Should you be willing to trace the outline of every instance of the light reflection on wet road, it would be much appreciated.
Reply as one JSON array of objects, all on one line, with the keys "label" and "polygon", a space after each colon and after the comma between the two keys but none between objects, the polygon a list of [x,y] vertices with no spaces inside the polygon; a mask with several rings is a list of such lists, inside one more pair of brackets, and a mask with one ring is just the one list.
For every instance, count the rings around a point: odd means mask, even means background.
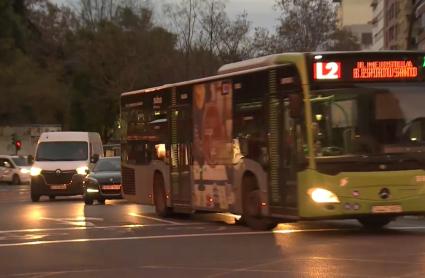
[{"label": "light reflection on wet road", "polygon": [[119,201],[108,201],[106,205],[85,206],[80,198],[67,198],[51,201],[44,199],[39,203],[30,203],[28,186],[14,186],[0,185],[0,263],[0,277],[202,277],[425,277],[425,218],[405,218],[392,223],[389,228],[379,232],[366,232],[354,221],[330,221],[281,224],[273,232],[258,232],[233,224],[233,217],[225,214],[197,215],[189,219],[185,218],[161,219],[156,217],[152,208]]}]

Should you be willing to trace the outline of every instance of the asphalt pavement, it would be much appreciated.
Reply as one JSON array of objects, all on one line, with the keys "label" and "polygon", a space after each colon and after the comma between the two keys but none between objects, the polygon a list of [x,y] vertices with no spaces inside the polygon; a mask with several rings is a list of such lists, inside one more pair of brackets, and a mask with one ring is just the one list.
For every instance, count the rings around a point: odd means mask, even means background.
[{"label": "asphalt pavement", "polygon": [[392,223],[388,228],[378,232],[365,231],[356,221],[324,221],[281,224],[274,231],[266,232],[253,231],[248,228],[234,224],[234,216],[226,214],[198,214],[191,217],[158,218],[151,207],[128,203],[124,201],[107,201],[106,205],[85,206],[81,197],[70,198],[66,197],[51,201],[43,197],[39,203],[31,203],[29,196],[29,185],[18,186],[0,185],[0,277],[194,277],[376,277],[425,277],[425,218],[402,218]]}]

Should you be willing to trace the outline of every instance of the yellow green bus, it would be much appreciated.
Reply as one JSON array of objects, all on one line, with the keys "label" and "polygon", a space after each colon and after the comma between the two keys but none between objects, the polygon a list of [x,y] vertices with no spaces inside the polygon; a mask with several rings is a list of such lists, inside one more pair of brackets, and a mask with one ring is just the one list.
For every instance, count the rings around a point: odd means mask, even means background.
[{"label": "yellow green bus", "polygon": [[240,221],[255,229],[270,229],[280,222],[326,219],[356,219],[367,228],[381,228],[399,216],[423,214],[425,210],[425,52],[389,52],[339,52],[278,54],[225,65],[214,76],[142,90],[123,93],[121,97],[121,144],[123,196],[129,201],[141,204],[154,205],[158,214],[165,217],[177,213],[211,212],[229,212],[241,216]]}]

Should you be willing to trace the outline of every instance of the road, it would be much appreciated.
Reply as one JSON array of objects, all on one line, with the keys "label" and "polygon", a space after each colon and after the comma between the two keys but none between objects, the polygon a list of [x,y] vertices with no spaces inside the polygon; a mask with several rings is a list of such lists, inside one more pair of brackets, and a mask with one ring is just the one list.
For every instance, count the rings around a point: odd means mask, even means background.
[{"label": "road", "polygon": [[124,201],[107,201],[106,205],[85,206],[80,197],[64,198],[53,201],[45,199],[38,203],[29,202],[29,185],[16,186],[0,185],[0,277],[197,277],[326,277],[425,277],[425,219],[415,218],[403,218],[393,223],[385,230],[378,232],[366,232],[354,221],[335,221],[305,222],[293,224],[281,224],[272,232],[258,232],[235,224],[232,216],[224,214],[196,215],[188,219],[181,218],[163,219],[156,217],[152,208],[128,203]]}]

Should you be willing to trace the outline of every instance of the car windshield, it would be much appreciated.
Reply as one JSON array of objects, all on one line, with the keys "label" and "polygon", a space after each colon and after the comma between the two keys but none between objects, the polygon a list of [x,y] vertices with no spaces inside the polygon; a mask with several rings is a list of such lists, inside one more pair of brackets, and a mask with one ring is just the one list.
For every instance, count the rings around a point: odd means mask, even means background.
[{"label": "car windshield", "polygon": [[16,165],[21,167],[30,166],[30,165],[27,160],[23,157],[13,157],[12,159]]},{"label": "car windshield", "polygon": [[95,172],[99,172],[116,171],[120,171],[121,169],[120,162],[120,158],[118,157],[116,158],[104,158],[99,160],[93,170]]},{"label": "car windshield", "polygon": [[316,157],[351,155],[411,154],[425,151],[425,110],[423,106],[425,102],[425,83],[414,83],[413,85],[397,84],[354,85],[350,88],[317,91],[312,99],[313,119],[313,129]]},{"label": "car windshield", "polygon": [[88,158],[88,146],[87,142],[43,142],[38,145],[37,149],[36,158],[37,161],[86,161]]}]

